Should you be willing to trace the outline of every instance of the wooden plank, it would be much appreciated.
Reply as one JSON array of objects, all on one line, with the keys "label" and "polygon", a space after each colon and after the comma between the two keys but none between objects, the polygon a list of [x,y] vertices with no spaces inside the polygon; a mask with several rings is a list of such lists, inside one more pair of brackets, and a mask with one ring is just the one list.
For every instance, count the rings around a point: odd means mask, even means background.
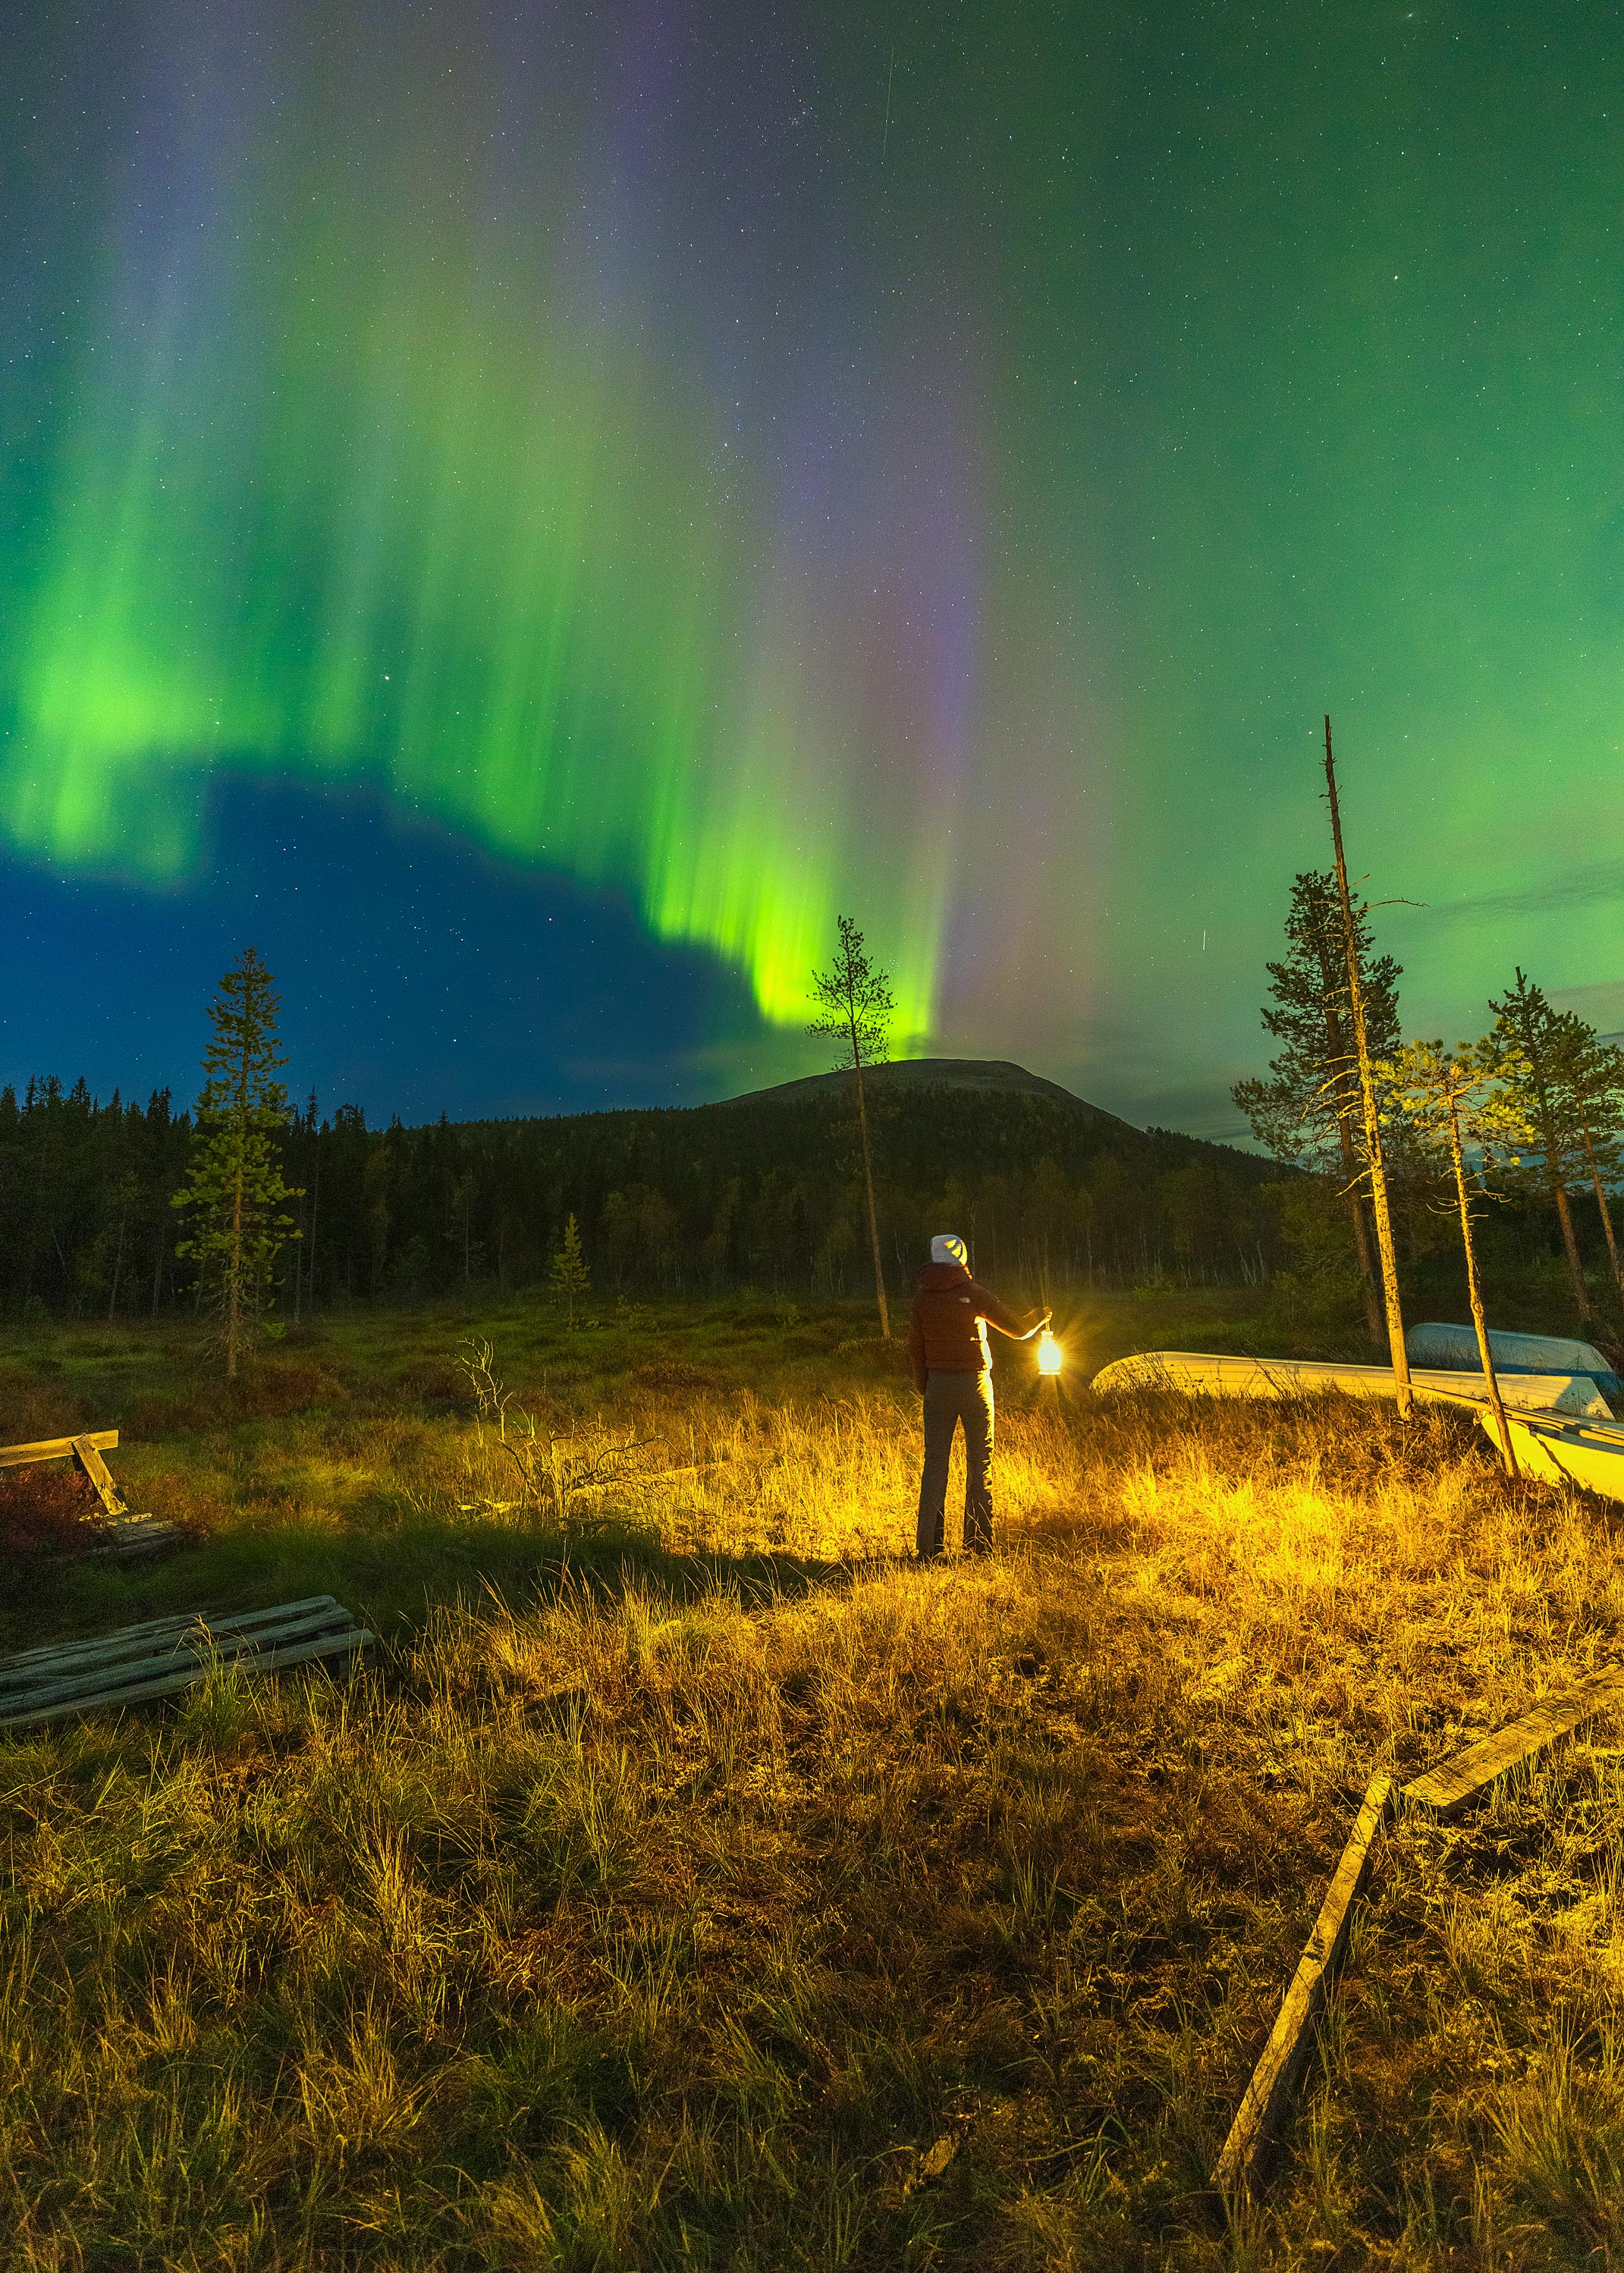
[{"label": "wooden plank", "polygon": [[182,1534],[176,1525],[147,1516],[125,1517],[106,1526],[103,1536],[94,1540],[86,1551],[93,1557],[133,1557],[157,1551],[169,1543],[180,1541]]},{"label": "wooden plank", "polygon": [[1310,2049],[1313,2024],[1322,2007],[1327,1987],[1344,1949],[1354,1902],[1391,1798],[1391,1780],[1380,1773],[1369,1783],[1353,1827],[1263,2053],[1256,2066],[1213,2174],[1214,2187],[1228,2197],[1258,2183],[1279,2127],[1289,2106]]},{"label": "wooden plank", "polygon": [[101,1452],[86,1436],[80,1435],[72,1439],[72,1448],[81,1467],[96,1490],[107,1517],[113,1521],[127,1515],[129,1511],[116,1485]]},{"label": "wooden plank", "polygon": [[[142,1684],[139,1687],[55,1703],[0,1717],[0,1731],[15,1732],[79,1714],[114,1708],[179,1693],[207,1677],[210,1668],[206,1661],[198,1661],[188,1669]],[[255,1674],[276,1672],[322,1658],[356,1652],[376,1642],[376,1636],[360,1628],[333,1635],[258,1657],[249,1656],[237,1662]]]},{"label": "wooden plank", "polygon": [[178,1671],[239,1663],[251,1663],[282,1648],[352,1630],[355,1623],[345,1612],[337,1618],[312,1617],[214,1647],[200,1636],[183,1635],[166,1651],[110,1666],[84,1665],[60,1679],[42,1680],[28,1689],[14,1690],[0,1699],[0,1714],[19,1714],[40,1706],[90,1695],[115,1694]]},{"label": "wooden plank", "polygon": [[30,1464],[73,1456],[78,1444],[83,1443],[100,1452],[117,1448],[120,1433],[116,1429],[84,1432],[78,1437],[70,1437],[0,1447],[0,1468]]},{"label": "wooden plank", "polygon": [[182,1631],[203,1618],[204,1613],[192,1612],[145,1622],[113,1632],[108,1635],[61,1643],[45,1645],[0,1661],[0,1685],[10,1678],[14,1669],[19,1671],[74,1654],[99,1650],[128,1638]]},{"label": "wooden plank", "polygon": [[26,1675],[43,1665],[65,1667],[75,1661],[110,1652],[122,1654],[125,1644],[138,1647],[152,1640],[202,1627],[215,1634],[235,1633],[322,1609],[340,1611],[342,1606],[328,1594],[245,1613],[216,1614],[207,1610],[196,1610],[132,1624],[104,1635],[41,1647],[0,1662],[0,1686],[10,1682],[14,1673]]},{"label": "wooden plank", "polygon": [[46,1669],[25,1688],[13,1689],[4,1701],[5,1710],[19,1711],[58,1699],[117,1689],[172,1669],[182,1656],[200,1663],[211,1659],[233,1663],[261,1649],[269,1649],[354,1624],[348,1610],[314,1613],[248,1634],[221,1636],[199,1629],[184,1632],[139,1655],[113,1662],[88,1662],[55,1676]]},{"label": "wooden plank", "polygon": [[1611,1707],[1624,1706],[1624,1668],[1617,1668],[1578,1691],[1561,1692],[1402,1788],[1403,1798],[1441,1812],[1452,1809],[1517,1764]]}]

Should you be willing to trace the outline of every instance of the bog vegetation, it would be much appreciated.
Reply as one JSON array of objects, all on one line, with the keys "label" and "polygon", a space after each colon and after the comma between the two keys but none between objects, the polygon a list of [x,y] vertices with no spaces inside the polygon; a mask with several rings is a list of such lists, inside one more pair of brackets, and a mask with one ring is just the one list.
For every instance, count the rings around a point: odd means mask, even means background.
[{"label": "bog vegetation", "polygon": [[[561,1302],[368,1315],[302,1329],[231,1387],[190,1322],[12,1332],[0,1360],[0,1399],[19,1435],[122,1420],[121,1475],[136,1504],[185,1519],[189,1548],[141,1571],[20,1563],[4,1611],[11,1647],[166,1610],[337,1593],[386,1639],[354,1680],[215,1678],[179,1706],[5,1740],[4,2265],[23,2268],[1041,2268],[1599,2265],[1624,2247],[1624,2089],[1611,2050],[1624,1946],[1617,1731],[1568,1746],[1452,1829],[1411,1822],[1388,1842],[1279,2180],[1237,2230],[1213,2219],[1205,2179],[1371,1768],[1410,1773],[1620,1651],[1624,1557],[1605,1511],[1502,1479],[1482,1433],[1433,1408],[1406,1429],[1380,1413],[1051,1397],[1017,1364],[1002,1369],[998,1558],[921,1572],[898,1557],[912,1530],[917,1406],[867,1306],[739,1301],[679,1309],[587,1302],[570,1332]],[[1256,1294],[1094,1296],[1061,1321],[1082,1370],[1147,1342],[1240,1347],[1266,1331]]]}]

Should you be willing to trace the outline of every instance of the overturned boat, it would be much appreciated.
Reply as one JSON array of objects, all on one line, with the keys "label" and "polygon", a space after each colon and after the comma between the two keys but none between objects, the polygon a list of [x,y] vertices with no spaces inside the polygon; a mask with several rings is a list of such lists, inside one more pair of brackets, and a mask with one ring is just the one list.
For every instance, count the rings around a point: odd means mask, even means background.
[{"label": "overturned boat", "polygon": [[[1554,1484],[1569,1483],[1624,1501],[1624,1422],[1614,1420],[1609,1392],[1624,1403],[1624,1386],[1603,1354],[1585,1343],[1495,1332],[1489,1337],[1497,1382],[1519,1469],[1529,1478]],[[1330,1393],[1390,1399],[1397,1392],[1392,1367],[1322,1362],[1159,1350],[1117,1360],[1094,1377],[1093,1389],[1102,1396],[1161,1390],[1225,1397],[1297,1399]],[[1429,1324],[1412,1328],[1405,1338],[1412,1391],[1418,1398],[1471,1410],[1495,1442],[1499,1434],[1472,1328]]]},{"label": "overturned boat", "polygon": [[[1395,1383],[1393,1368],[1331,1362],[1248,1357],[1161,1350],[1124,1358],[1105,1367],[1093,1380],[1094,1392],[1106,1395],[1152,1390],[1244,1398],[1295,1398],[1328,1392],[1365,1397],[1395,1397]],[[1507,1407],[1585,1418],[1611,1419],[1611,1409],[1589,1374],[1498,1375],[1502,1400]],[[1488,1400],[1485,1375],[1442,1369],[1411,1368],[1410,1383],[1417,1396],[1468,1406]]]}]

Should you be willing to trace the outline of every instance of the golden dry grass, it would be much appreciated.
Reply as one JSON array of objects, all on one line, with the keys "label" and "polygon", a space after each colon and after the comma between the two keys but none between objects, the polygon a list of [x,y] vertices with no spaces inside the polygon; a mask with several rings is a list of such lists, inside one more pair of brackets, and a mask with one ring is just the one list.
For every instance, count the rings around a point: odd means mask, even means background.
[{"label": "golden dry grass", "polygon": [[1000,1557],[921,1572],[897,1557],[911,1530],[916,1419],[906,1396],[831,1352],[823,1371],[786,1384],[748,1360],[707,1380],[548,1382],[548,1416],[650,1440],[570,1538],[506,1499],[505,1464],[447,1398],[390,1415],[330,1407],[154,1445],[152,1475],[192,1474],[203,1545],[190,1583],[259,1570],[291,1585],[325,1552],[354,1607],[439,1593],[355,1682],[217,1680],[172,1711],[45,1731],[4,1747],[7,1887],[0,2264],[29,2267],[1086,2268],[1603,2266],[1624,2251],[1619,1735],[1598,1724],[1448,1827],[1406,1820],[1385,1843],[1282,2169],[1263,2203],[1235,2230],[1216,2219],[1204,2182],[1371,1769],[1408,1773],[1623,1652],[1624,1565],[1608,1510],[1500,1481],[1480,1435],[1434,1410],[1407,1431],[1371,1410],[1137,1403],[1022,1411],[1007,1375],[999,1466]]}]

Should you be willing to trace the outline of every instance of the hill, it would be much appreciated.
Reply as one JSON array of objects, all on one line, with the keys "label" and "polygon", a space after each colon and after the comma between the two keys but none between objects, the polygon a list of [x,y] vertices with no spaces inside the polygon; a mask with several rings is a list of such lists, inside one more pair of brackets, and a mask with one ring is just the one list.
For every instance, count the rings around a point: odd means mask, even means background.
[{"label": "hill", "polygon": [[[1073,1092],[1011,1061],[931,1058],[895,1061],[866,1069],[868,1084],[883,1091],[937,1088],[994,1094],[1041,1096],[1078,1109],[1094,1120],[1132,1132],[1132,1125],[1076,1096]],[[838,1071],[804,1077],[741,1096],[728,1103],[789,1102],[845,1095],[849,1087],[850,1075]]]},{"label": "hill", "polygon": [[[831,1073],[707,1106],[373,1129],[350,1106],[321,1123],[300,1115],[282,1145],[299,1236],[286,1258],[285,1302],[297,1320],[306,1305],[462,1290],[491,1278],[505,1287],[545,1280],[568,1219],[574,1215],[599,1291],[714,1292],[735,1285],[857,1294],[869,1269],[850,1079]],[[932,1231],[961,1228],[989,1269],[1009,1269],[1030,1282],[1259,1279],[1272,1265],[1282,1172],[1269,1160],[1172,1131],[1139,1129],[1013,1063],[923,1059],[876,1070],[870,1105],[887,1274],[906,1287]],[[17,1202],[0,1212],[0,1305],[108,1315],[161,1313],[192,1298],[172,1196],[184,1175],[192,1124],[159,1094],[146,1110],[45,1081],[19,1100],[0,1091],[0,1189]]]}]

